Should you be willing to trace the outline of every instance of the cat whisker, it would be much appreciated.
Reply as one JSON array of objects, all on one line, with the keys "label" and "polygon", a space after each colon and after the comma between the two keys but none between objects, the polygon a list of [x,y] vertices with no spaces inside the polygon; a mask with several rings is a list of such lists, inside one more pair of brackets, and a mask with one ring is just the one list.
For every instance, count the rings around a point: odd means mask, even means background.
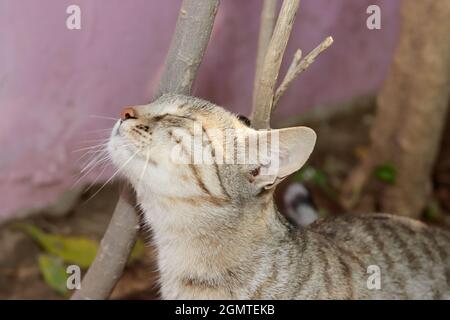
[{"label": "cat whisker", "polygon": [[[81,175],[74,183],[72,186],[72,188],[75,186],[84,178],[96,168],[96,166],[109,160],[109,155],[101,159],[99,159],[97,158],[93,160],[93,164],[89,164],[89,165],[82,169],[80,173]],[[88,167],[88,166],[90,166],[89,170]],[[88,169],[87,171],[85,170]],[[87,172],[84,172],[85,171]]]},{"label": "cat whisker", "polygon": [[73,150],[72,151],[73,153],[89,150],[96,149],[100,149],[102,147],[106,147],[108,144],[108,142],[106,142],[104,143],[92,146],[85,147]]},{"label": "cat whisker", "polygon": [[141,150],[138,150],[126,161],[124,163],[120,168],[116,170],[116,171],[101,187],[91,196],[86,200],[86,202],[90,200],[98,194],[111,180],[125,168],[128,163],[130,163],[139,152]]},{"label": "cat whisker", "polygon": [[[90,150],[85,153],[79,160],[88,155],[91,155],[82,167],[80,171],[81,176],[73,183],[72,188],[75,186],[84,178],[100,165],[107,163],[111,159],[106,147],[106,146],[100,147],[102,146],[97,146],[99,150]],[[102,171],[88,189],[95,183],[105,170],[105,166]],[[131,146],[133,143],[124,144],[118,147],[121,147],[119,148]]]},{"label": "cat whisker", "polygon": [[150,158],[150,151],[148,148],[146,154],[146,159],[145,164],[143,168],[142,172],[138,181],[138,186],[140,186],[141,181],[144,176],[147,169]]},{"label": "cat whisker", "polygon": [[[82,159],[86,154],[98,153],[106,151],[108,146],[108,143],[103,143],[105,144],[101,144],[94,146],[86,147],[71,151],[73,152],[77,152],[86,151],[78,160],[78,161]],[[133,145],[132,143],[127,143],[129,144],[124,144],[119,148],[126,147]]]},{"label": "cat whisker", "polygon": [[93,139],[89,139],[80,141],[80,144],[88,143],[99,142],[105,143],[108,142],[109,138],[110,137],[103,137],[105,138]]},{"label": "cat whisker", "polygon": [[85,190],[85,192],[89,191],[97,182],[100,177],[101,177],[108,166],[109,162],[107,161],[104,162],[101,172],[97,175],[97,176],[92,183],[90,183],[88,187]]},{"label": "cat whisker", "polygon": [[88,162],[96,155],[106,151],[106,149],[101,149],[103,150],[92,150],[88,151],[82,155],[82,156],[77,159],[77,162],[81,161],[84,157],[88,156],[92,156],[85,162]]},{"label": "cat whisker", "polygon": [[86,156],[89,156],[87,160],[83,163],[82,167],[85,167],[92,161],[96,158],[98,159],[102,154],[107,153],[107,149],[106,147],[102,147],[97,150],[90,150],[86,152],[77,160],[79,161]]},{"label": "cat whisker", "polygon": [[96,133],[100,132],[111,131],[112,129],[111,127],[107,127],[109,128],[98,129],[86,131],[86,133]]},{"label": "cat whisker", "polygon": [[89,117],[94,118],[106,120],[112,120],[117,121],[120,119],[106,116],[96,115],[89,115]]},{"label": "cat whisker", "polygon": [[97,158],[90,161],[80,172],[81,173],[85,172],[88,169],[94,167],[98,164],[99,164],[105,160],[110,160],[110,155],[108,154],[105,155],[99,154]]}]

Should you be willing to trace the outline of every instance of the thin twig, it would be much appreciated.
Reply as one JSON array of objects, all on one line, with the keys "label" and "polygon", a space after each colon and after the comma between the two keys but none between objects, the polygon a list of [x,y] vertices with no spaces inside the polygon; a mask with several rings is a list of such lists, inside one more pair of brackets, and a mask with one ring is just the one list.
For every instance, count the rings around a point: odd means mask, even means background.
[{"label": "thin twig", "polygon": [[285,92],[293,81],[315,61],[316,57],[329,47],[333,42],[333,37],[329,36],[318,46],[309,53],[304,59],[300,61],[301,55],[301,51],[299,50],[297,51],[289,68],[284,79],[278,88],[275,95],[272,108],[272,112],[274,111],[280,99]]},{"label": "thin twig", "polygon": [[262,8],[261,16],[260,21],[260,29],[259,34],[255,73],[253,93],[253,99],[252,104],[255,105],[256,101],[256,88],[258,84],[267,49],[271,39],[275,23],[276,17],[276,12],[277,0],[264,0]]},{"label": "thin twig", "polygon": [[[183,0],[173,38],[166,60],[162,77],[156,96],[169,92],[189,94],[209,40],[215,16],[218,8],[219,0]],[[104,299],[108,298],[121,276],[136,239],[138,228],[138,219],[135,209],[135,202],[132,198],[133,192],[127,184],[122,192],[113,214],[111,221],[103,238],[97,255],[82,282],[81,289],[75,292],[71,299]]]},{"label": "thin twig", "polygon": [[302,52],[299,48],[295,53],[292,61],[289,67],[285,76],[284,80],[287,78],[292,76],[295,72],[296,66],[300,63],[302,56]]},{"label": "thin twig", "polygon": [[277,79],[282,60],[289,38],[300,2],[300,0],[284,0],[277,21],[274,31],[265,56],[263,65],[261,69],[261,73],[254,90],[255,102],[252,109],[252,126],[257,129],[270,128],[270,117]]}]

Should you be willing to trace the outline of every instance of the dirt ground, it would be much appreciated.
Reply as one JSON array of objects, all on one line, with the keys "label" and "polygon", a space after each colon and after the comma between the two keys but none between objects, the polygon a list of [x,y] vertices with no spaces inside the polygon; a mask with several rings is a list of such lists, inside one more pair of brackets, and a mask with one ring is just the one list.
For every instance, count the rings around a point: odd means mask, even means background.
[{"label": "dirt ground", "polygon": [[[351,104],[336,107],[337,113],[331,109],[324,113],[320,111],[303,116],[298,119],[291,119],[289,124],[308,124],[317,131],[319,139],[310,164],[324,172],[332,193],[313,183],[307,184],[319,209],[326,214],[339,214],[342,210],[336,198],[331,194],[337,193],[345,176],[364,152],[368,141],[368,130],[373,120],[374,98],[355,99]],[[51,289],[43,279],[38,266],[38,256],[42,249],[27,235],[16,228],[17,221],[12,221],[0,227],[0,299],[62,299],[63,297]],[[75,206],[63,216],[55,217],[43,212],[39,215],[20,220],[39,227],[45,231],[58,234],[82,236],[99,241],[107,227],[117,196],[117,185],[113,184],[105,188],[93,198],[88,199],[96,190],[94,188],[83,195]],[[154,248],[149,245],[145,256],[127,268],[122,278],[112,294],[113,299],[158,299],[157,277]],[[433,217],[431,222],[448,225],[450,206],[450,149],[449,145],[450,129],[448,127],[439,160],[436,167],[435,184],[435,197],[441,209],[438,215]],[[285,186],[280,187],[279,193],[283,192]],[[279,194],[276,203],[280,202]]]},{"label": "dirt ground", "polygon": [[[11,222],[0,228],[0,288],[0,299],[62,299],[63,297],[51,289],[42,278],[38,264],[38,256],[42,249],[26,234],[16,227],[17,223],[26,222],[34,225],[50,233],[55,234],[82,236],[99,241],[105,231],[115,205],[118,186],[113,184],[105,188],[90,200],[86,201],[96,190],[95,188],[83,195],[76,206],[63,217],[55,217],[49,216],[44,212],[38,216]],[[158,293],[157,289],[154,285],[156,273],[153,261],[154,253],[150,246],[144,257],[129,266],[114,291],[112,298],[125,299],[129,298],[150,299],[156,298]]]}]

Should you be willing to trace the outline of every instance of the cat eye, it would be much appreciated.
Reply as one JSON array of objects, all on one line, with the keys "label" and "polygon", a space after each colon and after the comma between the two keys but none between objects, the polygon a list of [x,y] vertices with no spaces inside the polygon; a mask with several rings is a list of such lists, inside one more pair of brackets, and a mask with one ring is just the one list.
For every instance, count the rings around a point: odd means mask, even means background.
[{"label": "cat eye", "polygon": [[254,177],[258,176],[260,172],[260,167],[258,167],[250,171],[250,174]]},{"label": "cat eye", "polygon": [[251,122],[250,119],[249,119],[245,116],[239,114],[238,116],[237,116],[239,120],[247,126],[249,127],[251,126]]}]

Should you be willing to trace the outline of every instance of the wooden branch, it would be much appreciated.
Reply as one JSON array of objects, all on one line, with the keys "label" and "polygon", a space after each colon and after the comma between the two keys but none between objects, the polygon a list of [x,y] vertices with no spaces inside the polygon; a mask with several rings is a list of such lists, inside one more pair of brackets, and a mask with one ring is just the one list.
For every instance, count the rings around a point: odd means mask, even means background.
[{"label": "wooden branch", "polygon": [[285,76],[284,80],[287,78],[293,77],[295,70],[297,66],[300,62],[302,57],[302,52],[299,48],[295,53],[292,61],[289,67]]},{"label": "wooden branch", "polygon": [[75,300],[82,299],[107,299],[121,276],[129,255],[135,243],[139,226],[138,217],[135,212],[134,200],[134,193],[127,184],[122,191],[111,220],[101,242],[97,256],[83,279],[80,290],[77,290],[71,298]]},{"label": "wooden branch", "polygon": [[301,57],[301,52],[299,49],[295,54],[292,62],[282,82],[276,91],[274,99],[272,108],[272,112],[274,111],[280,99],[285,92],[293,81],[315,61],[316,57],[329,47],[333,42],[333,37],[329,36],[318,46],[309,53],[304,59],[300,61]]},{"label": "wooden branch", "polygon": [[[170,92],[186,94],[190,93],[195,78],[209,40],[214,20],[220,0],[183,0],[170,48],[166,59],[160,84],[157,90],[156,97],[164,93]],[[81,289],[75,292],[71,299],[107,299],[122,274],[125,265],[136,239],[138,227],[138,220],[135,210],[135,203],[130,196],[132,192],[128,186],[123,191],[113,214],[111,221],[103,238],[97,255],[82,282]]]},{"label": "wooden branch", "polygon": [[270,128],[270,117],[275,88],[282,60],[289,38],[293,25],[300,0],[284,0],[277,21],[271,40],[269,44],[261,71],[261,74],[255,89],[255,103],[252,110],[252,126],[258,129]]},{"label": "wooden branch", "polygon": [[212,28],[219,4],[219,0],[184,0],[182,4],[177,22],[175,31],[167,57],[164,66],[164,70],[156,94],[156,98],[165,93],[190,94],[199,67],[211,35]]},{"label": "wooden branch", "polygon": [[255,73],[253,93],[253,98],[252,105],[254,106],[256,102],[256,89],[258,85],[260,78],[261,71],[264,61],[268,46],[270,42],[272,35],[276,17],[276,10],[277,0],[264,0],[262,8],[261,16],[260,21],[260,29],[259,34]]}]

